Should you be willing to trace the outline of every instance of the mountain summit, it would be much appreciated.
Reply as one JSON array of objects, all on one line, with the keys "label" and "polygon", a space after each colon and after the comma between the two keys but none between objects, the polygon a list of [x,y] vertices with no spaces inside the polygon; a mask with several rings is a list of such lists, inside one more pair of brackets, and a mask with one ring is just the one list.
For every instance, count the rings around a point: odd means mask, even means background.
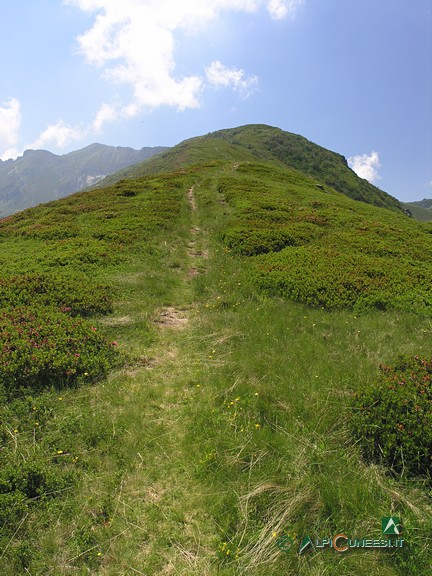
[{"label": "mountain summit", "polygon": [[123,171],[121,175],[112,175],[99,185],[105,185],[126,177],[139,177],[144,175],[169,171],[210,160],[257,161],[269,162],[279,168],[295,169],[317,180],[318,184],[327,186],[355,200],[410,215],[409,210],[394,197],[361,178],[349,167],[346,159],[343,155],[330,151],[308,140],[304,137],[270,126],[257,124],[221,130],[187,140],[157,156]]}]

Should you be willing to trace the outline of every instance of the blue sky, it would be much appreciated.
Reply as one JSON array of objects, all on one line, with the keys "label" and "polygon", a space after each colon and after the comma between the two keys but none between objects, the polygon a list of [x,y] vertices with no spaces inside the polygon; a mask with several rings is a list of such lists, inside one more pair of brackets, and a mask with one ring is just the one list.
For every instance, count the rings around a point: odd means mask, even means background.
[{"label": "blue sky", "polygon": [[132,147],[174,145],[182,140],[223,128],[263,122],[303,136],[350,159],[351,166],[361,175],[403,201],[432,197],[432,3],[428,0],[54,0],[5,0],[2,6],[0,45],[2,76],[0,84],[0,158],[17,157],[27,148],[45,148],[59,155],[95,142]]}]

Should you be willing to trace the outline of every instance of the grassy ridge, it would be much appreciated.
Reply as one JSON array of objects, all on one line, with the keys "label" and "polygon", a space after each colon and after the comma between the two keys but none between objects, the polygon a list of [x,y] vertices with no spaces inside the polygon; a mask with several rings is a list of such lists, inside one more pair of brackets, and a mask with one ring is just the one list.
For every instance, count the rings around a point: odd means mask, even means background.
[{"label": "grassy ridge", "polygon": [[[171,149],[158,155],[158,156],[149,160],[131,167],[123,171],[108,177],[101,182],[98,186],[104,186],[115,183],[121,178],[141,178],[153,174],[159,174],[183,169],[195,165],[207,163],[210,167],[216,163],[223,161],[229,161],[235,159],[239,161],[256,161],[256,155],[251,151],[244,147],[221,140],[216,140],[209,137],[197,137],[183,142]],[[280,165],[280,161],[274,160],[273,165]]]},{"label": "grassy ridge", "polygon": [[359,177],[349,168],[346,159],[341,155],[330,151],[309,141],[302,136],[286,132],[279,129],[263,125],[251,125],[238,128],[219,131],[209,135],[244,147],[252,151],[260,160],[277,160],[290,169],[296,169],[347,196],[355,200],[382,207],[401,213],[407,213],[405,209],[398,200]]},{"label": "grassy ridge", "polygon": [[[91,320],[93,326],[128,357],[125,366],[91,386],[82,381],[79,387],[24,395],[1,408],[2,439],[0,493],[9,515],[1,518],[0,560],[4,574],[96,574],[102,576],[124,574],[271,574],[426,575],[430,567],[430,502],[422,478],[409,482],[389,476],[384,468],[365,464],[348,427],[352,395],[377,376],[379,363],[391,363],[398,354],[428,354],[431,331],[427,305],[411,310],[409,301],[377,311],[375,305],[354,312],[355,299],[334,303],[329,299],[338,275],[324,275],[325,253],[319,263],[317,247],[341,253],[341,264],[356,281],[365,276],[364,270],[348,265],[370,248],[365,258],[389,260],[397,267],[384,267],[384,278],[396,279],[398,258],[416,274],[429,274],[430,235],[423,226],[385,210],[360,205],[330,189],[317,188],[315,181],[294,171],[278,170],[246,160],[245,165],[236,161],[209,162],[170,174],[147,176],[25,212],[0,223],[0,259],[4,264],[4,282],[20,303],[22,284],[16,279],[23,273],[73,287],[72,276],[91,292],[95,284],[109,290],[114,312]],[[403,550],[356,551],[345,555],[330,551],[307,553],[281,552],[275,543],[281,535],[325,537],[344,531],[355,537],[381,538],[381,516],[402,516],[407,544]],[[265,273],[273,289],[262,284],[264,265],[271,267],[286,254],[282,275],[297,265],[292,251],[313,248],[306,267],[304,260],[295,279],[299,290],[306,289],[305,273],[320,280],[328,300],[296,298],[274,286],[271,268]],[[64,298],[56,298],[50,305],[65,306]],[[399,293],[389,291],[388,298],[394,303]],[[191,188],[198,209],[192,211]]]},{"label": "grassy ridge", "polygon": [[113,183],[122,178],[135,178],[150,174],[168,172],[198,163],[227,160],[238,161],[264,162],[272,166],[293,170],[298,170],[319,182],[355,200],[381,207],[387,208],[398,213],[409,214],[409,209],[403,205],[395,198],[356,175],[348,166],[346,159],[341,155],[330,151],[309,141],[304,137],[264,125],[248,125],[242,127],[223,130],[187,140],[156,157],[107,178],[99,186]]}]

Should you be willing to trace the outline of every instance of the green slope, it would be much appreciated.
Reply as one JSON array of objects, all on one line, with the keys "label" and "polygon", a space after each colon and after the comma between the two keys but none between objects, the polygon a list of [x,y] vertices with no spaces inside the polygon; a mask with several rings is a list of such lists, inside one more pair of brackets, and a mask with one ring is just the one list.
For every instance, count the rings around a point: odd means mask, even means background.
[{"label": "green slope", "polygon": [[254,151],[259,158],[266,159],[278,159],[288,167],[297,169],[342,193],[356,200],[397,211],[405,211],[398,200],[357,176],[348,166],[346,159],[341,155],[330,151],[313,143],[301,136],[263,125],[253,125],[229,130],[224,130],[214,133],[214,137],[223,139],[240,144]]},{"label": "green slope", "polygon": [[422,201],[418,203],[405,203],[404,205],[411,213],[413,217],[417,220],[425,222],[432,221],[432,209],[426,205],[422,205]]},{"label": "green slope", "polygon": [[346,159],[341,155],[330,151],[309,141],[304,137],[264,125],[249,125],[241,127],[219,131],[185,141],[159,156],[115,175],[104,181],[104,185],[118,180],[122,177],[135,177],[175,169],[208,160],[230,159],[234,161],[259,160],[270,162],[274,165],[283,166],[296,169],[316,179],[319,183],[329,186],[353,199],[410,215],[409,211],[396,199],[363,179],[359,178],[348,166]]},{"label": "green slope", "polygon": [[[365,461],[349,426],[353,396],[377,378],[379,364],[392,364],[398,354],[430,356],[432,300],[432,228],[395,212],[354,200],[274,157],[265,161],[244,145],[205,137],[174,151],[177,170],[164,172],[173,160],[171,153],[153,160],[160,172],[126,179],[101,189],[80,193],[0,220],[0,385],[0,507],[0,560],[4,576],[35,574],[117,576],[121,574],[253,576],[286,575],[402,576],[427,574],[431,563],[431,533],[430,478],[393,474],[382,465]],[[318,549],[297,553],[302,537],[327,538],[343,532],[353,538],[382,539],[381,519],[390,515],[403,518],[405,546],[401,549],[360,549],[345,554]],[[393,413],[396,438],[401,423]]]},{"label": "green slope", "polygon": [[192,165],[206,163],[211,163],[222,160],[243,161],[256,161],[256,156],[249,150],[241,146],[228,142],[216,140],[207,136],[203,136],[187,140],[147,161],[143,162],[112,175],[108,177],[102,182],[98,184],[98,187],[106,186],[114,183],[123,178],[138,178],[147,175],[173,171]]}]

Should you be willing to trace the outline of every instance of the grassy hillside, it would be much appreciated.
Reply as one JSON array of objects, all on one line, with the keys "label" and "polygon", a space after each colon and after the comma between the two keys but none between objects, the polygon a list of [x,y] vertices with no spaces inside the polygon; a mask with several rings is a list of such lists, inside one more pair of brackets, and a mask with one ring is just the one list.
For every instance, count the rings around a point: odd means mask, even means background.
[{"label": "grassy hillside", "polygon": [[332,188],[356,200],[404,213],[410,213],[398,200],[357,176],[348,166],[346,159],[341,155],[330,151],[309,141],[304,137],[264,125],[249,125],[238,128],[222,130],[200,137],[188,140],[169,150],[162,155],[126,170],[107,179],[104,184],[112,183],[123,177],[134,177],[176,169],[207,159],[216,160],[228,158],[239,161],[252,160],[269,162],[273,165],[297,169],[315,179],[321,184]]},{"label": "grassy hillside", "polygon": [[246,147],[254,152],[261,159],[278,159],[286,166],[297,169],[353,199],[398,211],[404,211],[399,201],[358,176],[349,168],[346,160],[342,155],[332,152],[313,143],[301,136],[263,125],[252,125],[229,130],[224,130],[214,133],[212,137],[221,138]]},{"label": "grassy hillside", "polygon": [[[147,161],[143,162],[112,175],[99,184],[100,187],[115,183],[124,178],[139,178],[148,175],[174,171],[196,164],[211,163],[218,161],[232,161],[236,160],[241,161],[256,161],[256,156],[249,150],[243,147],[229,142],[216,140],[207,136],[202,136],[185,141],[170,149]],[[273,161],[273,165],[280,165],[280,162]]]},{"label": "grassy hillside", "polygon": [[268,294],[280,294],[315,307],[320,306],[326,309],[351,308],[357,311],[372,309],[423,309],[426,314],[431,314],[432,259],[430,255],[431,239],[430,228],[422,227],[403,216],[365,204],[359,204],[334,191],[317,188],[313,181],[299,173],[282,171],[267,166],[247,163],[239,165],[237,169],[219,179],[218,191],[232,209],[223,236],[226,245],[236,253],[249,257],[250,277]]},{"label": "grassy hillside", "polygon": [[[395,212],[356,201],[300,171],[287,169],[282,160],[266,162],[244,146],[215,137],[183,145],[177,171],[163,172],[172,165],[170,154],[157,158],[158,173],[135,177],[26,211],[0,221],[1,294],[0,301],[1,347],[0,466],[0,563],[4,576],[27,574],[79,575],[287,575],[424,576],[431,571],[431,528],[430,476],[423,464],[413,473],[406,458],[401,469],[364,451],[351,423],[357,399],[379,379],[380,365],[394,366],[400,354],[430,359],[432,295],[432,228]],[[303,536],[321,540],[343,533],[351,538],[382,539],[382,517],[399,516],[404,526],[403,548],[352,550],[346,553],[316,548],[298,552]],[[427,419],[422,407],[430,401],[430,373],[427,362],[421,372],[423,405],[403,397],[404,414]],[[404,425],[396,412],[386,424],[397,447]],[[417,370],[409,363],[412,382]]]},{"label": "grassy hillside", "polygon": [[[426,222],[432,221],[432,209],[426,205],[422,206],[421,202],[417,203],[405,203],[406,208],[410,211],[412,215],[416,220]],[[426,200],[422,202],[427,202]]]}]

